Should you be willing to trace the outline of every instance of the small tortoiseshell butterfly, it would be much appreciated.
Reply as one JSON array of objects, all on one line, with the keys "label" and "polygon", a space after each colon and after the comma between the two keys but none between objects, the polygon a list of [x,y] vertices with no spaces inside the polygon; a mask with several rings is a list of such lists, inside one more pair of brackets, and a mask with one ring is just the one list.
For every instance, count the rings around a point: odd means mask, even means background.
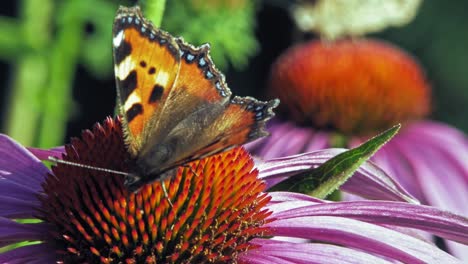
[{"label": "small tortoiseshell butterfly", "polygon": [[144,18],[138,7],[129,8],[120,7],[116,16],[113,29],[113,49],[117,90],[117,100],[118,112],[122,116],[126,145],[135,165],[125,184],[130,191],[136,191],[144,184],[172,176],[178,167],[192,161],[230,149],[266,135],[265,124],[274,114],[271,110],[279,104],[278,100],[263,102],[250,97],[233,97],[225,82],[224,75],[216,69],[209,55],[209,44],[195,47],[157,28]]}]

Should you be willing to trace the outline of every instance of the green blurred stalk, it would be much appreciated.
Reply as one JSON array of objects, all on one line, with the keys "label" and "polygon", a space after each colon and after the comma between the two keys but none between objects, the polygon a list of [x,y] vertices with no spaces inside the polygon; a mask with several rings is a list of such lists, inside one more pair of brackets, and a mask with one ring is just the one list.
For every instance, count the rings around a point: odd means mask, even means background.
[{"label": "green blurred stalk", "polygon": [[[6,130],[8,134],[25,145],[46,148],[63,144],[63,140],[69,115],[73,107],[71,98],[73,81],[84,36],[84,22],[89,11],[94,5],[94,1],[61,1],[57,2],[50,0],[39,1],[31,0],[22,0],[21,5],[21,34],[18,38],[18,43],[27,43],[24,51],[19,50],[13,80],[13,85],[8,108]],[[146,2],[144,11],[156,25],[160,25],[164,12],[165,0],[155,0]],[[15,29],[15,24],[5,19],[4,24],[12,33]],[[13,50],[17,44],[10,40],[3,43]],[[52,25],[56,25],[56,32],[53,39],[51,35]],[[0,27],[3,22],[0,18]]]},{"label": "green blurred stalk", "polygon": [[[71,1],[61,2],[56,8],[56,15],[52,16],[53,1],[46,1],[24,0],[21,6],[21,12],[23,39],[27,44],[29,49],[17,59],[11,97],[7,122],[7,133],[25,145],[46,148],[63,144],[63,140],[72,103],[71,96],[72,85],[83,35],[83,1]],[[53,40],[50,31],[53,23],[57,23],[57,31]]]},{"label": "green blurred stalk", "polygon": [[7,134],[27,146],[35,145],[37,137],[37,132],[42,111],[41,107],[40,98],[47,81],[47,63],[44,57],[39,54],[31,54],[19,58],[15,66],[15,74],[12,87],[7,113]]},{"label": "green blurred stalk", "polygon": [[55,146],[62,144],[66,131],[66,125],[73,105],[72,96],[73,81],[78,61],[79,52],[83,41],[84,29],[84,21],[82,12],[87,8],[83,3],[72,1],[62,2],[60,9],[60,17],[55,42],[51,45],[50,62],[50,70],[48,86],[43,95],[43,102],[44,107],[39,128],[39,137],[36,146],[45,148]]},{"label": "green blurred stalk", "polygon": [[165,8],[166,0],[146,0],[143,9],[144,16],[150,19],[156,27],[160,27],[162,21]]},{"label": "green blurred stalk", "polygon": [[41,109],[40,99],[41,95],[45,89],[48,76],[46,57],[44,50],[48,45],[50,41],[50,22],[52,7],[52,1],[48,0],[39,1],[31,0],[23,0],[20,5],[20,18],[22,23],[18,26],[21,30],[9,37],[23,43],[28,47],[17,59],[14,68],[14,73],[9,103],[6,109],[10,109],[6,115],[6,133],[26,145],[35,145],[36,141],[37,129],[40,121]]},{"label": "green blurred stalk", "polygon": [[18,32],[22,32],[21,26],[16,19],[13,18],[0,16],[0,31],[3,34],[0,34],[0,58],[7,60],[11,60],[18,56],[22,52],[24,52],[26,48],[23,41],[23,37],[18,37]]}]

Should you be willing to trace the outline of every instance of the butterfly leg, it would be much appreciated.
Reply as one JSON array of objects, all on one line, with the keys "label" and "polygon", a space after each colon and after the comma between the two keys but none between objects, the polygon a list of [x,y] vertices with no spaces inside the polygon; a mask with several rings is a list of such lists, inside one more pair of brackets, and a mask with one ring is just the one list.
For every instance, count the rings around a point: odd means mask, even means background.
[{"label": "butterfly leg", "polygon": [[164,181],[161,181],[161,184],[164,195],[170,206],[173,207],[173,205],[170,199],[166,188],[165,185]]},{"label": "butterfly leg", "polygon": [[200,163],[198,163],[195,171],[192,167],[193,166],[187,165],[183,165],[183,167],[190,169],[191,172],[197,177],[198,177],[198,173],[197,175],[196,170],[198,170],[198,165],[199,167]]}]

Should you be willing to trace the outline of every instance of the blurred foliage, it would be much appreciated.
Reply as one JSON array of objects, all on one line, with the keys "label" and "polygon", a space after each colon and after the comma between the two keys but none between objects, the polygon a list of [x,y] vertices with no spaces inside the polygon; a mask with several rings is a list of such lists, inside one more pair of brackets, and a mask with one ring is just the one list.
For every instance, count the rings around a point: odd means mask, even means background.
[{"label": "blurred foliage", "polygon": [[[89,105],[76,104],[72,95],[93,95],[99,93],[103,96],[110,94],[108,100],[114,101],[114,90],[111,41],[112,20],[119,5],[133,6],[137,1],[97,0],[42,0],[22,0],[8,3],[10,11],[17,10],[15,16],[0,16],[0,59],[8,70],[3,72],[2,95],[2,133],[7,133],[25,145],[41,147],[50,147],[64,143],[67,125],[74,116],[82,117],[84,108],[97,107],[89,104],[101,104],[102,98],[85,98]],[[233,65],[237,73],[230,72],[231,86],[250,87],[246,94],[256,93],[253,89],[259,89],[268,69],[246,68],[251,74],[247,79],[241,71],[247,67],[269,66],[275,55],[270,51],[283,49],[282,42],[290,45],[297,40],[298,29],[276,17],[266,18],[258,15],[257,11],[264,13],[265,8],[274,6],[286,14],[292,5],[302,1],[271,0],[267,1],[229,0],[141,0],[143,13],[158,24],[162,23],[162,28],[176,36],[183,36],[186,41],[195,45],[200,45],[207,42],[211,44],[211,54],[217,66],[224,70]],[[468,27],[468,17],[462,12],[468,8],[468,1],[424,1],[414,21],[402,28],[391,28],[375,35],[393,42],[416,56],[427,70],[428,76],[434,87],[434,117],[468,130],[468,120],[463,110],[468,100],[468,36],[465,32]],[[81,68],[98,84],[83,82]],[[255,33],[268,53],[260,53],[251,64],[250,60],[261,51]],[[264,27],[255,31],[257,20],[262,21]],[[287,30],[287,35],[280,35],[280,30]],[[105,87],[99,87],[104,82],[108,82]],[[239,75],[242,80],[231,77]],[[8,6],[3,1],[0,7]]]},{"label": "blurred foliage", "polygon": [[257,41],[254,35],[255,14],[257,1],[245,0],[182,0],[178,1],[168,1],[164,18],[162,28],[170,32],[174,35],[183,36],[184,40],[194,45],[199,45],[209,42],[211,46],[211,55],[216,65],[222,69],[226,69],[229,62],[233,66],[238,69],[245,67],[249,58],[256,54],[259,48]]},{"label": "blurred foliage", "polygon": [[[115,5],[106,1],[93,1],[89,0],[75,1],[44,1],[24,0],[18,2],[19,18],[0,17],[0,31],[6,32],[8,37],[0,38],[0,54],[1,58],[10,62],[13,67],[13,75],[10,90],[9,109],[6,113],[6,133],[17,139],[24,144],[42,147],[49,147],[62,144],[67,122],[70,115],[74,110],[74,106],[71,96],[75,74],[78,63],[82,63],[97,77],[107,76],[111,71],[111,54],[108,42],[111,37],[111,28]],[[86,30],[87,23],[93,27],[94,34],[87,35]]]},{"label": "blurred foliage", "polygon": [[[3,101],[9,104],[5,107],[3,131],[27,146],[50,147],[62,144],[66,130],[66,125],[72,115],[81,112],[72,100],[72,91],[77,69],[80,64],[96,79],[112,79],[112,61],[111,36],[113,19],[119,4],[124,5],[133,5],[127,1],[93,0],[68,1],[48,0],[40,1],[30,0],[18,1],[19,14],[18,18],[0,17],[0,59],[7,61],[13,66],[12,79],[9,89],[9,99]],[[183,35],[187,41],[200,44],[209,41],[214,47],[213,58],[222,69],[230,63],[238,68],[246,65],[248,58],[257,52],[257,43],[253,35],[253,29],[255,10],[255,3],[241,0],[220,1],[171,1],[159,0],[143,1],[143,12],[159,26],[163,17],[163,10],[167,11],[166,29],[173,34]]]}]

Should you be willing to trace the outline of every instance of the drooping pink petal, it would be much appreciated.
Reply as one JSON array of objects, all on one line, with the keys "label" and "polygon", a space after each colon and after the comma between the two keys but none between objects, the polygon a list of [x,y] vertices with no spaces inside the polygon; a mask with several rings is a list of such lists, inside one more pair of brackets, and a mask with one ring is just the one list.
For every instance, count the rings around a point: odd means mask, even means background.
[{"label": "drooping pink petal", "polygon": [[468,215],[468,165],[462,165],[455,158],[450,156],[446,151],[442,151],[441,146],[444,142],[437,142],[419,134],[412,133],[404,136],[401,142],[397,142],[408,155],[408,160],[415,169],[415,175],[412,177],[416,177],[424,194],[425,198],[429,204],[456,212]]},{"label": "drooping pink petal", "polygon": [[430,206],[415,205],[401,202],[377,201],[358,201],[354,202],[339,202],[319,203],[313,204],[310,202],[306,206],[283,210],[277,206],[269,206],[269,209],[273,211],[272,218],[283,219],[312,216],[333,216],[344,217],[381,225],[387,225],[411,228],[417,229],[429,232],[447,239],[457,241],[461,243],[468,244],[468,218]]},{"label": "drooping pink petal", "polygon": [[[379,151],[370,159],[374,161],[386,171],[390,176],[395,178],[405,189],[415,197],[422,203],[426,203],[424,196],[421,191],[420,184],[414,176],[415,172],[415,168],[411,165],[408,159],[408,153],[405,152],[397,142],[401,139],[398,134],[395,139],[389,142]],[[380,162],[384,159],[388,159],[388,162],[383,164]]]},{"label": "drooping pink petal", "polygon": [[[417,184],[417,188],[414,192],[421,197],[425,203],[453,211],[463,215],[468,215],[468,167],[468,140],[465,134],[449,126],[443,124],[430,121],[425,121],[412,124],[406,129],[397,143],[404,153],[409,163],[413,169],[413,175],[404,174],[398,175],[401,180],[412,180],[413,184]],[[447,245],[452,253],[464,260],[468,260],[468,250],[464,247],[451,241],[447,241]],[[409,179],[401,179],[406,176]]]},{"label": "drooping pink petal", "polygon": [[250,254],[246,256],[241,256],[240,263],[245,264],[299,264],[291,261],[287,261],[278,257],[260,254]]},{"label": "drooping pink petal", "polygon": [[276,131],[270,136],[246,145],[246,148],[264,159],[269,159],[277,157],[288,156],[300,153],[313,151],[330,147],[329,144],[329,134],[319,131],[315,132],[308,128],[303,128],[295,126],[293,122],[285,122],[274,119],[269,122],[268,127],[268,131]]},{"label": "drooping pink petal", "polygon": [[[429,136],[433,139],[434,142],[442,142],[444,143],[441,147],[447,146],[446,151],[451,152],[454,157],[458,157],[462,161],[468,159],[468,139],[466,135],[461,131],[455,128],[439,122],[431,121],[420,121],[412,124],[407,128],[412,132],[410,133],[422,134]],[[466,168],[466,162],[464,164],[465,168]]]},{"label": "drooping pink petal", "polygon": [[285,261],[299,264],[320,263],[340,264],[343,263],[355,264],[366,263],[391,263],[381,258],[356,250],[329,244],[309,243],[293,243],[284,241],[280,241],[268,239],[255,239],[251,243],[260,247],[254,249],[243,255],[241,255],[240,259],[248,263],[252,256],[273,256]]},{"label": "drooping pink petal", "polygon": [[49,171],[42,163],[41,161],[25,148],[7,136],[0,134],[0,186],[3,181],[13,182],[31,189],[38,191],[41,189],[41,184]]},{"label": "drooping pink petal", "polygon": [[[332,147],[331,146],[329,142],[330,140],[330,136],[328,133],[320,131],[314,131],[313,136],[307,141],[306,142],[306,147],[304,151],[301,152],[309,152],[322,149],[328,148]],[[292,155],[298,153],[298,152],[294,153],[289,154]]]},{"label": "drooping pink petal", "polygon": [[318,203],[323,203],[327,201],[323,200],[307,195],[305,195],[300,193],[288,192],[284,192],[276,191],[274,192],[269,192],[271,199],[269,203],[270,204],[274,204],[283,202],[294,201],[306,201],[311,202],[315,204]]},{"label": "drooping pink petal", "polygon": [[308,216],[283,219],[277,219],[266,225],[274,231],[272,235],[304,238],[322,242],[345,246],[351,248],[361,249],[367,252],[376,254],[407,263],[460,263],[457,259],[428,243],[396,231],[376,225],[360,221],[342,217],[318,216]]}]

